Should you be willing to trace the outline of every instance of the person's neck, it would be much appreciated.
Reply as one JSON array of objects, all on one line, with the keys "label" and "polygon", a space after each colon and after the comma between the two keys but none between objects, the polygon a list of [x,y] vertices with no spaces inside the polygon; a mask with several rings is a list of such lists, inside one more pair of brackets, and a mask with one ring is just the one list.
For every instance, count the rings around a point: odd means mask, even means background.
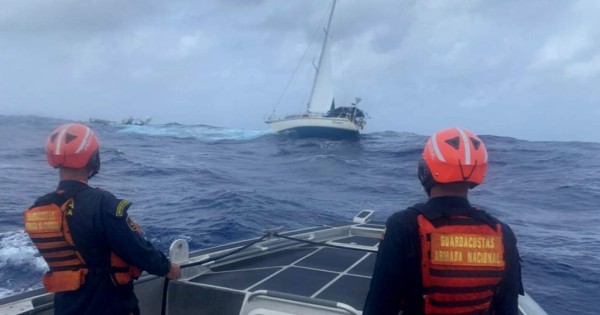
[{"label": "person's neck", "polygon": [[443,185],[435,184],[431,189],[429,198],[444,197],[456,197],[467,198],[468,194],[468,188],[466,185],[454,184],[447,184]]},{"label": "person's neck", "polygon": [[59,172],[60,177],[60,181],[71,180],[82,182],[82,183],[87,184],[88,182],[88,173],[86,169],[79,169],[61,168]]}]

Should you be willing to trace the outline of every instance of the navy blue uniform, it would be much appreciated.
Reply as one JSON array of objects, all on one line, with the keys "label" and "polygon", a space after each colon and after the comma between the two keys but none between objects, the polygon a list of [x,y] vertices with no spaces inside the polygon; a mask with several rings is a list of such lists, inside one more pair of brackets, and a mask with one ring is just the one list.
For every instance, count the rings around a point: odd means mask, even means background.
[{"label": "navy blue uniform", "polygon": [[[130,204],[125,200],[119,200],[111,193],[98,189],[92,188],[85,184],[77,181],[61,181],[57,190],[67,195],[76,193],[74,200],[74,209],[66,214],[67,220],[76,248],[83,257],[89,270],[84,283],[78,290],[74,291],[55,293],[54,310],[56,315],[77,314],[112,314],[116,315],[129,314],[137,309],[138,301],[133,291],[133,284],[115,286],[110,279],[110,256],[113,251],[126,262],[152,274],[163,276],[169,272],[170,263],[164,254],[156,249],[137,232],[137,228],[127,214],[127,210]],[[34,206],[51,203],[55,192],[38,199]]]},{"label": "navy blue uniform", "polygon": [[[422,282],[421,257],[421,244],[417,219],[419,212],[411,208],[394,214],[387,220],[385,236],[380,244],[369,292],[364,307],[363,315],[397,315],[401,309],[404,315],[417,315],[424,314],[424,304]],[[492,300],[493,315],[518,315],[518,294],[523,294],[519,256],[516,244],[516,237],[508,225],[502,224],[506,269],[505,274]],[[439,197],[430,199],[424,208],[428,211],[435,211],[443,215],[449,216],[458,212],[481,211],[473,209],[466,198],[452,197]]]}]

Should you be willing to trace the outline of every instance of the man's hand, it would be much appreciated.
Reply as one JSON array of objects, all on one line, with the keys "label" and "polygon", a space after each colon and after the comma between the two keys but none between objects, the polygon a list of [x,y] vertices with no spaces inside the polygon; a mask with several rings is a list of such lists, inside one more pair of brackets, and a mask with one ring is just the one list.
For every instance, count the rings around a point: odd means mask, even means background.
[{"label": "man's hand", "polygon": [[166,276],[167,279],[172,280],[177,279],[180,275],[180,269],[179,265],[173,262],[170,263],[170,268],[169,272]]}]

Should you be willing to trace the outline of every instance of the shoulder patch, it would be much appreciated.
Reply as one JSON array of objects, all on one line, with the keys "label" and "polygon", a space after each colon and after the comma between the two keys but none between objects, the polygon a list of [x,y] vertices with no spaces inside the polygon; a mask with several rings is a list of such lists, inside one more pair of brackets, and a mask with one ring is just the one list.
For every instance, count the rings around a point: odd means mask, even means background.
[{"label": "shoulder patch", "polygon": [[129,227],[132,231],[138,231],[138,225],[128,216],[127,215],[126,221]]},{"label": "shoulder patch", "polygon": [[128,200],[122,199],[117,206],[115,214],[118,217],[123,217],[123,214],[130,204],[130,203]]}]

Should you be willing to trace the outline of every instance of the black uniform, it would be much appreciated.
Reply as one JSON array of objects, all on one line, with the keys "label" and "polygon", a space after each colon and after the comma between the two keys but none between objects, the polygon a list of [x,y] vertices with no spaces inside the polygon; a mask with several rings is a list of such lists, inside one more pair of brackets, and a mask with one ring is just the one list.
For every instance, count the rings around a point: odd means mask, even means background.
[{"label": "black uniform", "polygon": [[[115,286],[110,279],[110,256],[113,251],[126,262],[152,274],[163,276],[169,272],[170,263],[166,256],[155,248],[139,234],[132,220],[128,217],[127,210],[130,204],[125,200],[119,200],[111,193],[98,189],[92,188],[80,181],[60,181],[57,191],[67,196],[75,194],[74,199],[74,209],[66,214],[68,224],[77,250],[82,255],[89,270],[84,283],[78,290],[74,291],[55,293],[54,308],[55,315],[72,314],[112,314],[116,315],[129,314],[137,309],[138,301],[133,291],[133,284]],[[51,203],[57,194],[52,193],[38,199],[33,206],[38,206]]]},{"label": "black uniform", "polygon": [[[424,314],[424,304],[422,282],[421,257],[421,244],[417,219],[419,212],[412,208],[394,214],[387,220],[385,236],[380,245],[375,267],[363,313],[365,315],[397,315],[402,308],[404,315],[415,315]],[[508,225],[502,223],[503,241],[505,250],[504,259],[506,266],[505,274],[492,301],[492,308],[496,315],[511,314],[518,314],[518,294],[523,294],[523,289],[521,281],[520,260],[516,245],[516,237]],[[442,215],[452,215],[457,212],[482,211],[473,209],[466,198],[454,197],[439,197],[430,199],[425,206],[426,211],[438,212]]]}]

